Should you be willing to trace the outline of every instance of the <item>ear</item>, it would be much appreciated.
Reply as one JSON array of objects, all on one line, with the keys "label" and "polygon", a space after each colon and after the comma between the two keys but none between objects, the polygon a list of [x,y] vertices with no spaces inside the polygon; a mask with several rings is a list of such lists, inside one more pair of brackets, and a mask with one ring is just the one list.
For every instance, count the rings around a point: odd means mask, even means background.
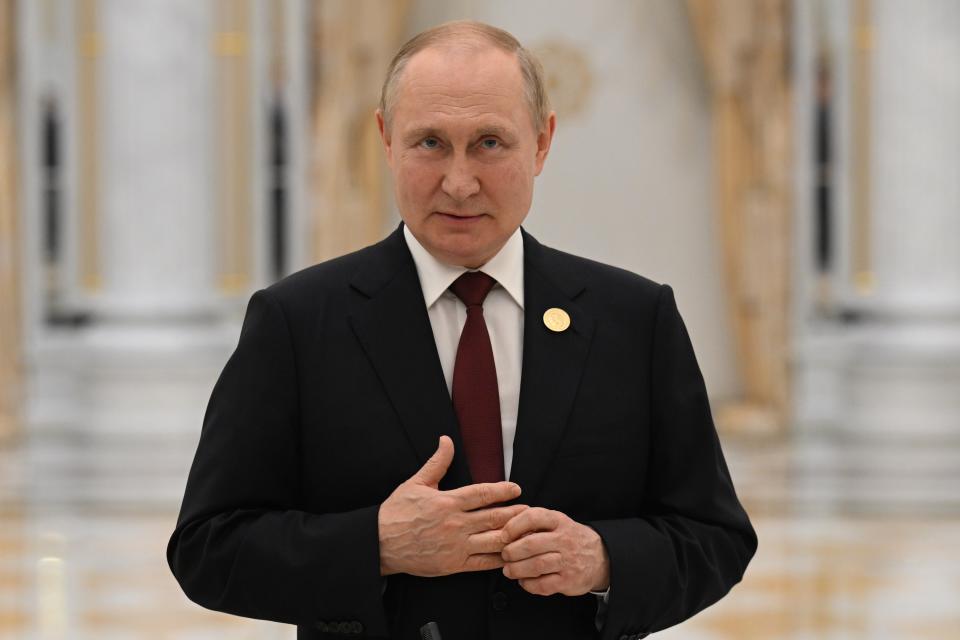
[{"label": "ear", "polygon": [[392,154],[391,138],[389,130],[386,127],[382,111],[378,108],[375,113],[375,116],[380,136],[384,147],[387,163],[392,167],[393,163]]},{"label": "ear", "polygon": [[545,124],[537,136],[537,149],[535,159],[535,171],[534,175],[538,176],[541,172],[551,145],[556,126],[556,116],[554,111],[551,111]]}]

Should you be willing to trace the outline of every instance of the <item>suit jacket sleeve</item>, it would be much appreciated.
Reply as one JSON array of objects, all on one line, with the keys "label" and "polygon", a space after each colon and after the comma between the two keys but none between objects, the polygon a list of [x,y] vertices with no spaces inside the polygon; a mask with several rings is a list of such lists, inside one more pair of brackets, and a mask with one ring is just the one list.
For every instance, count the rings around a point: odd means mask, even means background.
[{"label": "suit jacket sleeve", "polygon": [[191,468],[178,521],[166,549],[169,567],[189,599],[207,608],[237,615],[299,625],[324,624],[328,621],[362,626],[368,635],[387,636],[379,563],[378,504],[344,513],[313,513],[301,510],[298,393],[296,359],[284,312],[269,290],[259,290],[251,296],[237,346],[214,387],[203,422],[199,444]]},{"label": "suit jacket sleeve", "polygon": [[712,419],[706,389],[687,330],[677,308],[672,288],[665,284],[660,287],[651,354],[651,446],[645,496],[638,517],[590,522],[604,540],[610,558],[611,584],[602,637],[617,638],[623,634],[649,634],[681,622],[723,597],[741,578],[758,545],[756,535],[736,495]]}]

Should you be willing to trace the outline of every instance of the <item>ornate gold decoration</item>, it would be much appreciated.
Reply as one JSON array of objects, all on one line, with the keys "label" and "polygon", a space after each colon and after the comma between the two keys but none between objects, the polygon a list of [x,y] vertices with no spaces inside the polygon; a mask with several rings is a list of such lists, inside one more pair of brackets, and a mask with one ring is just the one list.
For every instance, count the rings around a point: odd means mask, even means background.
[{"label": "ornate gold decoration", "polygon": [[732,430],[773,432],[785,430],[789,417],[789,293],[792,226],[792,101],[789,58],[790,46],[790,5],[788,0],[687,0],[688,13],[703,59],[711,94],[714,139],[713,144],[717,202],[727,289],[738,363],[744,385],[744,397],[716,411],[718,426]]},{"label": "ornate gold decoration", "polygon": [[11,439],[20,429],[21,386],[23,365],[22,358],[20,316],[20,244],[18,240],[20,234],[17,204],[16,140],[15,77],[15,19],[13,3],[0,1],[0,302],[0,390],[0,442]]},{"label": "ornate gold decoration", "polygon": [[80,0],[77,5],[77,104],[78,112],[77,137],[78,204],[79,220],[79,268],[81,285],[87,292],[97,292],[102,286],[102,278],[100,270],[100,221],[99,217],[100,199],[100,172],[99,151],[100,129],[98,101],[100,56],[102,47],[98,27],[98,0]]},{"label": "ornate gold decoration", "polygon": [[313,258],[322,261],[375,242],[384,236],[388,198],[385,160],[374,117],[379,101],[379,91],[388,63],[401,43],[409,10],[410,1],[353,0],[349,2],[319,2],[311,4],[313,96],[312,106],[313,140],[310,165],[311,211]]},{"label": "ornate gold decoration", "polygon": [[593,82],[593,74],[586,52],[572,43],[559,39],[550,39],[532,48],[533,52],[541,62],[544,70],[544,80],[552,108],[557,112],[558,116],[574,117],[582,113],[588,104]]},{"label": "ornate gold decoration", "polygon": [[873,45],[873,34],[870,22],[870,0],[856,0],[854,4],[852,68],[852,145],[853,149],[852,178],[853,183],[851,232],[852,278],[855,291],[864,296],[870,295],[874,287],[874,275],[872,266],[871,245],[870,157],[871,153],[870,125],[871,119],[870,103],[871,99],[870,64]]},{"label": "ornate gold decoration", "polygon": [[251,194],[252,133],[250,84],[251,80],[251,66],[249,48],[250,10],[248,1],[217,0],[215,7],[215,32],[212,39],[212,49],[215,60],[216,96],[216,143],[215,150],[217,219],[219,224],[219,287],[224,294],[235,295],[244,292],[251,282],[252,243],[251,238],[252,199]]}]

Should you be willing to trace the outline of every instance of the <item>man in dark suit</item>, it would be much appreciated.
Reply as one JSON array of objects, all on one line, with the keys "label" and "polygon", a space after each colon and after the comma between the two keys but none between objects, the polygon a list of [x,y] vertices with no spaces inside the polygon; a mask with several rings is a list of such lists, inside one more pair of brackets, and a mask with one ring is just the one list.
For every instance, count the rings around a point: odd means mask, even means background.
[{"label": "man in dark suit", "polygon": [[680,622],[721,598],[741,578],[757,546],[756,536],[736,496],[712,421],[705,386],[671,287],[632,273],[543,246],[521,227],[556,127],[535,61],[508,33],[483,24],[459,22],[443,25],[417,36],[401,49],[388,72],[377,117],[403,223],[382,242],[294,274],[251,296],[239,342],[211,395],[178,521],[166,551],[171,569],[189,598],[210,609],[298,625],[298,638],[372,637],[417,638],[422,625],[435,621],[446,640],[549,638],[631,640]]}]

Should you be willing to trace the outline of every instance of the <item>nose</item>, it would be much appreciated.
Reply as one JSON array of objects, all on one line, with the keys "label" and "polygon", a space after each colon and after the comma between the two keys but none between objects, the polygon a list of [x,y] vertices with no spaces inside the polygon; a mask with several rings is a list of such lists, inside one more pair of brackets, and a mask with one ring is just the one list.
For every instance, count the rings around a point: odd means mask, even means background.
[{"label": "nose", "polygon": [[479,192],[479,182],[470,162],[467,158],[458,154],[454,154],[444,174],[441,188],[450,198],[457,202],[462,202]]}]

